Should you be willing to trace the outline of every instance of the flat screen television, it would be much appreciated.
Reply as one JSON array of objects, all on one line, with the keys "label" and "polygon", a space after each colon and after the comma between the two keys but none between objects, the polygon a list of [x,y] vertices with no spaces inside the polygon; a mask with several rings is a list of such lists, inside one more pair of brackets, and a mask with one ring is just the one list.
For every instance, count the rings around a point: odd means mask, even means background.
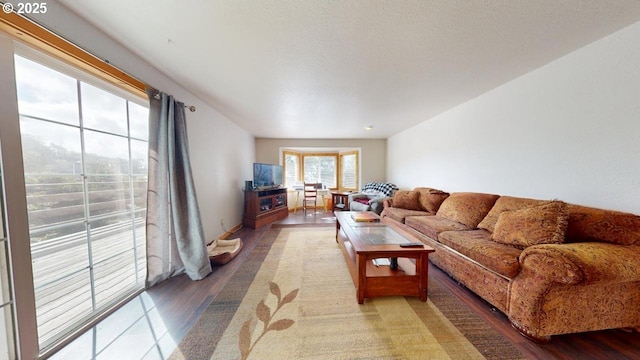
[{"label": "flat screen television", "polygon": [[265,189],[281,187],[283,184],[283,167],[279,165],[259,163],[254,163],[253,168],[253,187],[260,189]]}]

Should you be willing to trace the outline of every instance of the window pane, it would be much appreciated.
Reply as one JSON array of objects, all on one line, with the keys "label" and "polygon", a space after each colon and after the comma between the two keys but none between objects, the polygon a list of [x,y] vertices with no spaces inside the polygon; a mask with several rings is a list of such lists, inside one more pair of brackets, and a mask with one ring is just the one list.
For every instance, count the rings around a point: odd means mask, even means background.
[{"label": "window pane", "polygon": [[330,188],[337,188],[336,163],[336,156],[304,156],[304,182],[318,182],[323,184]]},{"label": "window pane", "polygon": [[135,269],[136,271],[134,254],[133,249],[115,257],[95,265],[95,275],[96,305],[99,307],[107,304],[111,301],[118,299],[123,294],[137,287],[141,287],[137,283]]},{"label": "window pane", "polygon": [[132,181],[134,197],[134,209],[142,209],[146,208],[147,195],[148,167],[148,143],[143,141],[131,140],[132,173]]},{"label": "window pane", "polygon": [[357,189],[357,154],[345,154],[341,156],[341,188],[346,189]]},{"label": "window pane", "polygon": [[9,278],[8,247],[8,240],[5,236],[5,225],[3,191],[4,184],[0,165],[0,359],[11,359],[15,358],[14,343],[15,338],[14,333],[14,325],[12,301],[11,284]]},{"label": "window pane", "polygon": [[[30,230],[41,227],[84,219],[84,205],[82,179],[80,133],[79,128],[21,117],[21,127],[23,151],[23,162],[25,170],[25,180]],[[46,239],[39,235],[31,238],[32,243]],[[60,233],[56,236],[66,235]]]},{"label": "window pane", "polygon": [[129,111],[130,133],[130,137],[142,140],[148,140],[148,124],[149,109],[134,103],[129,102]]},{"label": "window pane", "polygon": [[131,148],[132,170],[132,174],[148,175],[148,143],[143,141],[131,140]]},{"label": "window pane", "polygon": [[23,162],[25,169],[25,173],[30,174],[38,173],[43,174],[81,174],[81,149],[80,132],[78,128],[37,120],[22,116],[20,120],[21,137],[23,150]]},{"label": "window pane", "polygon": [[[38,321],[38,333],[41,346],[45,346],[51,342],[52,338],[56,335],[67,326],[74,324],[92,313],[93,307],[91,298],[91,283],[89,273],[89,268],[71,276],[54,280],[41,287],[35,287],[36,312]],[[64,266],[64,263],[59,265]]]},{"label": "window pane", "polygon": [[[134,247],[132,225],[132,220],[129,214],[121,216],[111,217],[90,222],[91,230],[91,242],[94,264],[104,261],[126,251],[131,251]],[[133,264],[133,259],[130,260]]]},{"label": "window pane", "polygon": [[[0,233],[0,306],[6,305],[10,303],[11,299],[10,288],[10,284],[8,276],[7,255],[7,242],[5,238]],[[1,328],[4,328],[4,323],[0,320],[0,333],[2,332]],[[2,346],[2,336],[0,336],[0,349]],[[1,351],[0,355],[2,355]]]},{"label": "window pane", "polygon": [[109,175],[91,175],[87,177],[90,216],[92,217],[125,212],[129,210],[131,206],[129,176]]},{"label": "window pane", "polygon": [[284,154],[284,162],[285,182],[284,187],[292,187],[299,181],[298,176],[299,173],[300,159],[299,155],[295,154]]},{"label": "window pane", "polygon": [[86,83],[81,83],[82,109],[83,127],[89,128],[127,136],[127,127],[126,100],[103,90]]},{"label": "window pane", "polygon": [[43,241],[34,241],[34,236],[32,235],[31,251],[32,255],[32,263],[34,283],[36,290],[45,286],[53,280],[67,276],[84,269],[88,268],[89,262],[87,256],[88,252],[86,225],[82,223],[77,225],[71,225],[38,234]]},{"label": "window pane", "polygon": [[[36,174],[32,175],[25,175],[25,182],[30,230],[34,231],[42,227],[83,220],[85,216],[84,197],[82,179],[80,175],[45,175]],[[39,234],[31,238],[32,243],[42,239]],[[54,236],[61,236],[65,234],[59,233]]]},{"label": "window pane", "polygon": [[123,137],[87,130],[84,132],[85,140],[85,146],[86,174],[129,174],[129,157],[128,140]]},{"label": "window pane", "polygon": [[147,213],[146,210],[136,211],[135,215],[134,228],[135,233],[136,255],[136,263],[138,274],[137,280],[140,284],[144,284],[146,277],[146,217]]},{"label": "window pane", "polygon": [[77,93],[77,81],[73,78],[24,58],[16,55],[15,60],[16,82],[19,110],[20,114],[76,125],[79,124]]},{"label": "window pane", "polygon": [[15,358],[14,349],[13,323],[12,308],[9,303],[7,305],[0,307],[0,358],[13,359]]}]

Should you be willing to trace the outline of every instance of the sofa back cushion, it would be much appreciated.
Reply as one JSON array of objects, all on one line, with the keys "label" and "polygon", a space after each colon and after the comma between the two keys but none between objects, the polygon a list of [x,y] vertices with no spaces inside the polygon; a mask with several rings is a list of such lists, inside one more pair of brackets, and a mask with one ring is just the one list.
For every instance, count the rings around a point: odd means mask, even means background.
[{"label": "sofa back cushion", "polygon": [[421,210],[418,199],[419,193],[415,191],[402,190],[398,190],[394,193],[393,200],[393,206],[399,208],[410,210]]},{"label": "sofa back cushion", "polygon": [[487,214],[491,209],[499,196],[492,194],[475,193],[469,192],[463,192],[459,193],[452,193],[444,200],[437,212],[436,215],[450,220],[459,222],[471,228],[476,228],[478,224]]},{"label": "sofa back cushion", "polygon": [[420,208],[420,210],[427,211],[435,214],[438,210],[442,203],[449,195],[449,193],[439,190],[430,188],[422,187],[418,187],[413,190],[419,193],[418,199]]},{"label": "sofa back cushion", "polygon": [[564,242],[568,221],[568,214],[565,203],[561,201],[551,201],[544,204],[517,210],[505,211],[500,214],[496,223],[492,238],[496,242],[521,248],[525,248],[532,245],[547,244],[558,244]]},{"label": "sofa back cushion", "polygon": [[499,216],[502,212],[522,209],[533,206],[540,205],[548,202],[548,200],[541,200],[507,196],[501,196],[495,203],[493,207],[485,217],[478,225],[478,228],[484,229],[494,233],[495,229],[495,226]]},{"label": "sofa back cushion", "polygon": [[623,245],[630,245],[640,243],[640,216],[632,214],[617,211],[600,209],[576,205],[568,204],[569,221],[566,236],[568,242],[595,241],[605,242]]}]

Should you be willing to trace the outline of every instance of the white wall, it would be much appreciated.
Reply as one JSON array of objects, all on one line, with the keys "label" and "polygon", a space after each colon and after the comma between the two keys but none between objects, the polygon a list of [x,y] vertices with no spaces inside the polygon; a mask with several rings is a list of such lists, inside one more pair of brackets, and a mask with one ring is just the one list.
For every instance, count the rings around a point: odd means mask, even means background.
[{"label": "white wall", "polygon": [[172,95],[186,104],[196,106],[197,112],[187,112],[187,123],[190,146],[190,154],[197,195],[206,238],[210,240],[218,237],[224,233],[220,225],[220,219],[224,219],[226,230],[242,222],[243,202],[242,188],[244,179],[250,179],[252,175],[252,163],[254,162],[255,144],[253,136],[235,124],[149,64],[90,24],[56,2],[49,2],[47,13],[35,18],[38,22],[84,49],[103,59],[107,59],[113,65],[157,89]]},{"label": "white wall", "polygon": [[640,214],[640,45],[640,21],[622,30],[559,59],[438,116],[392,137],[387,140],[387,178],[402,187],[429,186],[449,191],[474,191],[546,199],[557,198],[568,202]]}]

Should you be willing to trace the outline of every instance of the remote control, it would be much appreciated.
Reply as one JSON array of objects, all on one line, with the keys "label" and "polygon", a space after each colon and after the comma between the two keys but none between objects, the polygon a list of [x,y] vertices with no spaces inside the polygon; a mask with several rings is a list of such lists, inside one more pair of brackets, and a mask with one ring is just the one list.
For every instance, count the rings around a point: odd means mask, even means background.
[{"label": "remote control", "polygon": [[423,247],[425,246],[421,243],[403,243],[398,246],[406,248],[413,247]]}]

